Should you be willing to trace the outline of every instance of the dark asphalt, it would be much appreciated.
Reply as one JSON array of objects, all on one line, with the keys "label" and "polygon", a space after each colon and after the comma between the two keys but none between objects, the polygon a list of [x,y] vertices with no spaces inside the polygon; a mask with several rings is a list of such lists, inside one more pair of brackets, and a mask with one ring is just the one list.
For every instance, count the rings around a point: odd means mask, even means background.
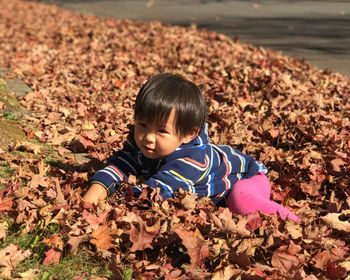
[{"label": "dark asphalt", "polygon": [[314,0],[309,1],[293,0],[197,0],[88,0],[47,0],[40,2],[52,3],[66,9],[104,17],[123,18],[140,21],[146,21],[159,20],[164,23],[184,26],[188,26],[193,23],[197,24],[198,28],[205,28],[222,33],[231,37],[238,36],[241,41],[250,43],[254,45],[281,51],[286,55],[304,59],[310,64],[322,69],[327,69],[344,74],[350,78],[350,1]]}]

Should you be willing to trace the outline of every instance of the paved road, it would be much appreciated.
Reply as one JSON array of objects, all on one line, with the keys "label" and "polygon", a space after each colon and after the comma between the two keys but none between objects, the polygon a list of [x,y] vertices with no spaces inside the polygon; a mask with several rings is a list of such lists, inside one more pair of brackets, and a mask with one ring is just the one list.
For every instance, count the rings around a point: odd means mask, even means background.
[{"label": "paved road", "polygon": [[41,2],[54,3],[66,9],[105,17],[126,18],[133,20],[146,21],[159,20],[164,23],[185,26],[196,23],[198,27],[216,31],[232,37],[239,36],[240,40],[254,45],[282,51],[286,55],[298,58],[303,58],[312,65],[323,69],[327,68],[346,75],[350,77],[350,0],[312,0],[306,1],[296,0],[154,0],[47,0]]}]

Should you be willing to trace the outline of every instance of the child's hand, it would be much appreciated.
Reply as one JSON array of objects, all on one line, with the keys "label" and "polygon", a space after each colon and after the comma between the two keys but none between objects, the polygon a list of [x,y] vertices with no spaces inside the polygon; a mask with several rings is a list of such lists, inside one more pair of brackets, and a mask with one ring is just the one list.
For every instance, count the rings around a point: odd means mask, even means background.
[{"label": "child's hand", "polygon": [[107,191],[102,185],[95,183],[91,185],[89,189],[83,197],[82,200],[89,203],[98,204],[99,201],[102,200],[106,199],[107,195]]}]

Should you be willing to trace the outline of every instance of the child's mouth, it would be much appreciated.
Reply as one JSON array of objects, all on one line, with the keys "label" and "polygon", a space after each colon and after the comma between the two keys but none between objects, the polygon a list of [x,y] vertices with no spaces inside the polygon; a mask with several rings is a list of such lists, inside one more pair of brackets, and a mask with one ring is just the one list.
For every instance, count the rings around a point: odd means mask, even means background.
[{"label": "child's mouth", "polygon": [[149,153],[155,152],[154,151],[154,149],[146,146],[144,146],[144,150]]}]

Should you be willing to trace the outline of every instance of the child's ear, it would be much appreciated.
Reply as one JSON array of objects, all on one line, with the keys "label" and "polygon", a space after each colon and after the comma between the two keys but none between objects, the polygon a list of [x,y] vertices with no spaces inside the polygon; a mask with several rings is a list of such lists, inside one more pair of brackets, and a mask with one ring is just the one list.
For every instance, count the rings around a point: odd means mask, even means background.
[{"label": "child's ear", "polygon": [[198,129],[196,129],[194,130],[186,135],[186,136],[183,137],[183,144],[186,144],[192,141],[198,134]]}]

